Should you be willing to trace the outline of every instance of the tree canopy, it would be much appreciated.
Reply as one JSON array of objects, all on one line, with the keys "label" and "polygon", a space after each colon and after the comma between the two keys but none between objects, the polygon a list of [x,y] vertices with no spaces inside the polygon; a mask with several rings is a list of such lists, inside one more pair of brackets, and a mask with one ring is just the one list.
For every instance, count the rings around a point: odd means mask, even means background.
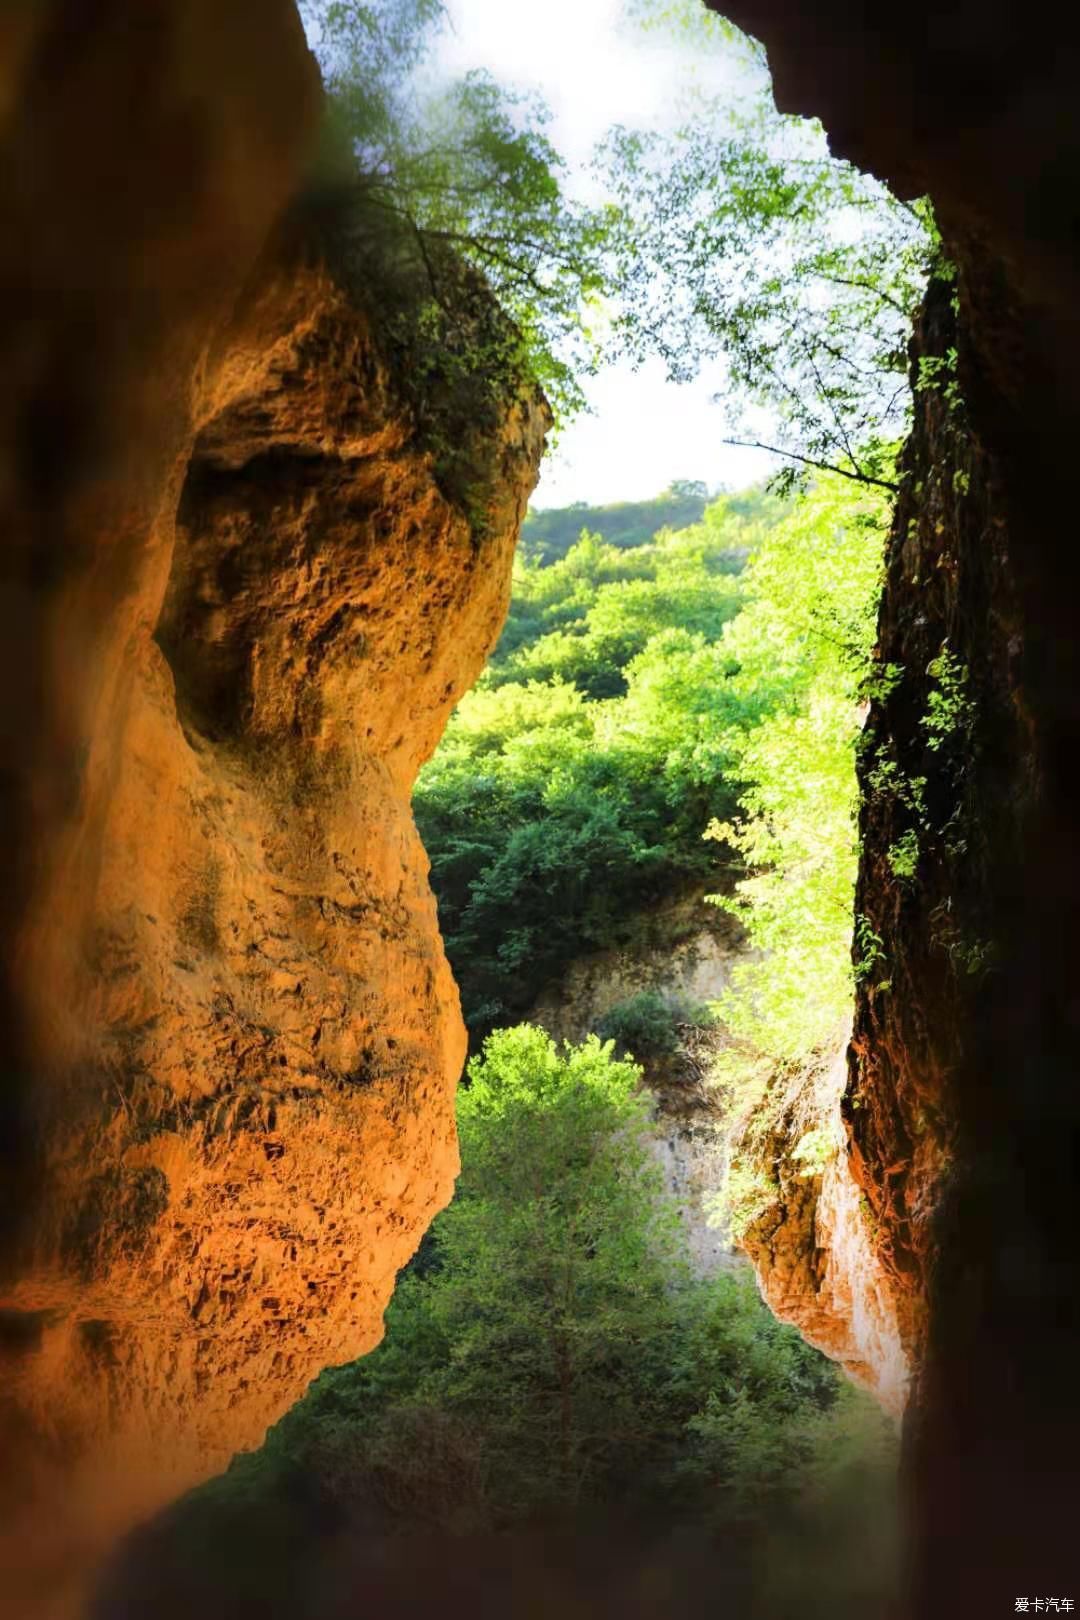
[{"label": "tree canopy", "polygon": [[611,246],[618,296],[615,335],[635,360],[659,351],[675,381],[693,376],[705,355],[722,354],[728,377],[722,395],[727,441],[775,449],[790,459],[792,473],[813,466],[892,490],[892,454],[909,418],[906,340],[929,273],[936,238],[926,206],[897,202],[880,183],[828,155],[821,127],[776,113],[767,82],[746,106],[727,98],[695,98],[682,128],[671,134],[616,130],[606,142],[601,167],[617,207],[611,217]]},{"label": "tree canopy", "polygon": [[456,711],[439,751],[420,776],[413,799],[418,825],[429,853],[444,939],[461,988],[467,1021],[476,1034],[521,1013],[569,957],[627,940],[652,902],[685,885],[705,882],[715,860],[702,835],[718,811],[735,809],[730,733],[759,712],[757,698],[728,679],[735,664],[722,645],[725,629],[743,603],[739,575],[749,551],[781,506],[759,492],[755,497],[721,497],[687,530],[662,531],[647,544],[621,550],[587,534],[559,561],[547,566],[518,559],[510,618],[490,666]]},{"label": "tree canopy", "polygon": [[857,480],[891,486],[891,449],[904,430],[909,403],[905,349],[908,326],[938,246],[927,206],[897,202],[879,183],[829,156],[819,126],[777,114],[757,46],[700,8],[645,0],[631,8],[645,24],[677,26],[700,53],[720,54],[737,68],[738,90],[710,96],[691,85],[678,123],[665,130],[613,129],[597,155],[591,201],[583,202],[550,135],[549,114],[539,97],[509,91],[482,72],[442,85],[418,72],[444,13],[438,0],[308,0],[306,11],[330,91],[328,142],[337,174],[348,173],[377,231],[379,218],[406,232],[427,280],[420,317],[437,341],[454,323],[457,260],[481,271],[510,317],[522,352],[562,420],[584,406],[583,380],[606,358],[662,356],[675,379],[689,377],[706,357],[721,354],[727,363],[724,435],[732,442],[768,443],[790,459],[790,470],[825,466]]},{"label": "tree canopy", "polygon": [[814,485],[766,536],[748,563],[743,580],[745,606],[725,633],[724,649],[739,667],[730,684],[760,705],[757,722],[729,737],[730,769],[741,783],[737,815],[713,821],[707,834],[741,859],[744,876],[717,902],[738,915],[760,956],[738,965],[719,1008],[726,1025],[774,1064],[798,1062],[835,1035],[849,1013],[853,993],[851,950],[857,850],[855,752],[861,730],[862,702],[871,664],[888,508],[880,492],[819,474]]},{"label": "tree canopy", "polygon": [[620,549],[646,544],[663,528],[679,529],[700,521],[709,499],[707,486],[701,481],[684,480],[674,483],[660,495],[650,500],[620,502],[599,506],[579,502],[563,508],[530,509],[522,529],[520,545],[523,556],[531,561],[546,563],[558,561],[587,532]]},{"label": "tree canopy", "polygon": [[521,349],[560,419],[584,405],[581,381],[597,364],[600,351],[590,329],[590,311],[605,282],[601,251],[609,225],[610,208],[583,205],[567,191],[564,160],[548,136],[549,114],[540,97],[510,91],[479,70],[450,83],[436,83],[418,72],[446,15],[440,0],[306,0],[305,15],[316,44],[329,96],[324,162],[325,172],[356,190],[372,230],[404,231],[422,266],[427,287],[415,319],[426,326],[436,347],[456,325],[459,284],[455,264],[471,265],[483,275],[516,330]]}]

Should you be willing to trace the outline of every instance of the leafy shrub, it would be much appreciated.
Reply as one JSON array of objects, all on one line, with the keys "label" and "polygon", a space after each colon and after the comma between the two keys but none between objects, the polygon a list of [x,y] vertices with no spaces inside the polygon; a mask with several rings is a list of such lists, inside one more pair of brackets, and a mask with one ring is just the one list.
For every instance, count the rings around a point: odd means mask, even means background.
[{"label": "leafy shrub", "polygon": [[[759,955],[736,968],[718,1009],[736,1037],[777,1064],[798,1064],[831,1039],[849,1014],[853,986],[851,955],[857,851],[855,751],[861,732],[860,698],[870,669],[888,508],[880,493],[823,475],[763,543],[746,569],[746,605],[723,639],[724,650],[740,659],[733,685],[759,695],[771,684],[773,701],[759,709],[759,719],[731,738],[733,770],[742,780],[738,815],[712,825],[709,835],[735,851],[745,865],[733,895],[717,896],[717,904],[739,917]],[[744,1066],[746,1056],[736,1047],[731,1062]]]},{"label": "leafy shrub", "polygon": [[596,1033],[603,1040],[613,1040],[617,1050],[640,1060],[672,1057],[680,1047],[677,1010],[666,997],[656,990],[645,990],[618,1003],[598,1020]]}]

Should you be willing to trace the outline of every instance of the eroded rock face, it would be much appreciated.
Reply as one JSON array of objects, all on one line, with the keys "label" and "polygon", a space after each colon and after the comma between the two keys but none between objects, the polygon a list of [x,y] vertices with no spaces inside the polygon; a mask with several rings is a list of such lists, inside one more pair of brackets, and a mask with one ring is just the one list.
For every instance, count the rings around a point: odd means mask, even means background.
[{"label": "eroded rock face", "polygon": [[[16,149],[36,141],[38,165],[7,170],[5,222],[74,208],[31,270],[32,317],[3,331],[12,367],[0,494],[16,540],[6,574],[7,817],[19,840],[19,879],[4,890],[11,1073],[4,1101],[8,1208],[0,1326],[5,1372],[0,1438],[22,1466],[6,1474],[1,1561],[12,1615],[47,1613],[110,1536],[254,1443],[323,1366],[359,1355],[376,1343],[395,1275],[450,1192],[457,1166],[452,1100],[466,1041],[409,803],[412,780],[502,627],[515,538],[536,474],[548,414],[538,395],[508,381],[497,430],[471,446],[469,517],[441,486],[429,439],[366,311],[354,264],[336,261],[299,215],[262,244],[295,183],[317,107],[317,85],[292,6],[271,4],[224,26],[219,6],[159,4],[141,29],[107,5],[94,43],[66,54],[75,8],[59,5],[24,39],[23,78],[7,96]],[[97,221],[59,168],[79,109],[96,100],[97,122],[72,161],[104,215]],[[1,262],[10,312],[24,244],[5,228]],[[446,398],[438,427],[457,443],[477,437]],[[116,100],[143,73],[147,105]]]},{"label": "eroded rock face", "polygon": [[[761,1155],[777,1186],[777,1195],[741,1236],[740,1246],[753,1262],[763,1296],[776,1316],[798,1328],[805,1339],[833,1359],[895,1417],[903,1415],[911,1371],[900,1335],[894,1284],[873,1242],[876,1224],[866,1198],[855,1179],[846,1152],[832,1152],[821,1166],[793,1156],[804,1130],[787,1109]],[[823,1073],[814,1077],[819,1092],[832,1100],[825,1120],[813,1111],[817,1130],[834,1135],[847,1073],[847,1049],[843,1045],[822,1061]]]},{"label": "eroded rock face", "polygon": [[[539,997],[527,1016],[557,1039],[578,1042],[601,1027],[613,1009],[644,992],[660,993],[677,1017],[685,1019],[719,998],[728,985],[733,967],[748,953],[744,933],[736,918],[706,903],[701,889],[691,889],[637,919],[636,937],[626,945],[584,955],[568,963],[561,979]],[[682,1216],[690,1260],[697,1274],[705,1276],[744,1262],[736,1257],[728,1236],[713,1216],[712,1201],[723,1183],[730,1147],[730,1130],[721,1100],[707,1081],[717,1033],[687,1022],[680,1026],[678,1051],[672,1054],[641,1053],[645,1086],[651,1095],[654,1112],[653,1146],[669,1192],[676,1200]]]},{"label": "eroded rock face", "polygon": [[[876,1217],[876,1250],[893,1281],[902,1338],[915,1363],[905,1462],[914,1553],[910,1612],[920,1618],[978,1611],[1025,1594],[1067,1591],[1077,1492],[1068,1464],[1080,1438],[1080,1261],[1074,1236],[1080,1096],[1075,1084],[1080,877],[1075,848],[1076,740],[1080,727],[1071,475],[1080,431],[1080,338],[1075,233],[1080,210],[1080,116],[1075,95],[1080,35],[1074,15],[1045,37],[1030,9],[1013,4],[868,12],[851,1],[738,0],[718,8],[766,41],[780,105],[822,118],[833,147],[910,196],[929,192],[958,277],[954,288],[933,288],[916,340],[916,358],[956,352],[962,410],[952,412],[942,389],[920,393],[881,611],[882,658],[903,674],[873,705],[862,769],[866,799],[859,892],[861,981],[845,1106],[853,1171]],[[918,884],[906,883],[890,853],[908,831],[918,839]]]},{"label": "eroded rock face", "polygon": [[[988,1151],[993,1132],[964,1117],[978,1100],[964,1093],[965,1052],[989,1014],[1008,946],[996,881],[1007,876],[1013,849],[1038,794],[1036,744],[1021,682],[1024,629],[1011,560],[1009,526],[998,471],[979,440],[951,373],[942,369],[934,385],[917,391],[915,429],[903,456],[903,483],[886,556],[887,580],[879,631],[880,694],[871,705],[860,758],[863,856],[856,900],[861,935],[856,948],[863,970],[844,1106],[854,1174],[871,1203],[879,1232],[878,1250],[890,1274],[909,1354],[922,1361],[929,1327],[927,1281],[937,1268],[945,1232],[943,1209],[957,1157]],[[912,343],[913,369],[956,353],[957,317],[953,284],[932,283]],[[984,1138],[980,1148],[961,1139],[971,1129]],[[903,846],[912,861],[897,860]]]}]

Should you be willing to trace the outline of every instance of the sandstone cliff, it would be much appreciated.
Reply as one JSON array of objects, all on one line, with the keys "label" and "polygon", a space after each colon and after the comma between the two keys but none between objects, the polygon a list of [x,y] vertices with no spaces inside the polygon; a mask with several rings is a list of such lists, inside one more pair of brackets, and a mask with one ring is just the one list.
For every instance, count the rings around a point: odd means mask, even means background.
[{"label": "sandstone cliff", "polygon": [[[838,1362],[896,1418],[905,1410],[910,1376],[908,1353],[901,1337],[894,1282],[877,1249],[875,1217],[851,1170],[839,1112],[846,1079],[846,1051],[844,1045],[810,1063],[793,1085],[775,1076],[783,1101],[768,1096],[762,1112],[769,1118],[764,1141],[755,1142],[749,1156],[773,1189],[765,1208],[750,1221],[740,1238],[740,1246],[753,1262],[763,1296],[775,1315],[798,1328],[807,1341]],[[808,1141],[821,1146],[807,1157],[799,1151]]]},{"label": "sandstone cliff", "polygon": [[[372,1347],[396,1273],[451,1190],[457,1165],[452,1102],[466,1041],[408,801],[414,776],[497,636],[507,607],[512,550],[541,455],[547,407],[521,377],[487,378],[480,414],[463,372],[442,385],[434,363],[418,398],[416,354],[384,335],[386,301],[368,281],[382,248],[349,202],[324,198],[266,235],[294,183],[317,102],[310,61],[289,5],[222,23],[220,7],[161,4],[141,31],[108,6],[94,49],[71,49],[72,8],[58,4],[23,41],[22,76],[7,93],[13,156],[36,141],[39,169],[10,167],[2,256],[9,312],[23,252],[52,250],[33,270],[33,315],[3,334],[14,362],[0,496],[18,542],[7,572],[7,810],[21,838],[19,880],[5,891],[12,1070],[4,1100],[8,1207],[0,1337],[4,1356],[3,1441],[23,1466],[5,1470],[3,1562],[12,1614],[36,1613],[37,1580],[71,1574],[102,1540],[253,1443],[321,1368]],[[465,324],[498,320],[482,289],[462,278]],[[400,313],[409,267],[396,258],[385,272]],[[222,61],[258,33],[258,65]],[[6,226],[19,207],[36,228],[27,244]],[[154,218],[153,197],[187,184]],[[133,113],[123,94],[145,74]],[[94,103],[93,129],[74,127]]]}]

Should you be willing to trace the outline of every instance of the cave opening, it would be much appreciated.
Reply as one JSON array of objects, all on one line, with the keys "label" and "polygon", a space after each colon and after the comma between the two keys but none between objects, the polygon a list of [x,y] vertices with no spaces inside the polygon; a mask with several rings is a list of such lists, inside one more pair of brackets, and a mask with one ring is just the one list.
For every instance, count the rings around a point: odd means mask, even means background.
[{"label": "cave opening", "polygon": [[[636,15],[575,8],[576,63],[551,46],[571,17],[508,26],[495,7],[459,6],[434,54],[424,40],[435,13],[402,0],[373,10],[308,6],[304,17],[332,98],[308,219],[346,258],[379,345],[388,334],[410,363],[403,385],[443,496],[467,511],[489,571],[473,448],[447,439],[447,400],[480,438],[499,432],[507,409],[490,376],[542,382],[558,435],[523,526],[503,633],[413,789],[412,802],[472,1051],[457,1106],[462,1168],[455,1196],[398,1278],[381,1347],[324,1373],[265,1440],[135,1538],[94,1613],[109,1617],[128,1604],[329,1616],[376,1589],[387,1613],[423,1611],[434,1568],[462,1564],[451,1602],[472,1611],[699,1613],[721,1602],[750,1614],[883,1612],[898,1590],[897,1428],[908,1384],[907,1354],[869,1199],[852,1174],[842,1111],[855,984],[889,990],[870,924],[855,938],[856,768],[869,702],[903,680],[873,654],[883,560],[915,385],[945,393],[953,373],[931,355],[911,379],[906,340],[930,274],[949,283],[930,212],[830,156],[820,127],[777,113],[760,47],[701,10]],[[293,379],[278,366],[203,423],[183,489],[169,584],[156,632],[189,746],[259,774],[319,705],[322,649],[358,674],[349,694],[362,716],[384,608],[371,555],[402,528],[401,499],[357,428],[347,449],[328,432],[328,405],[292,420]],[[182,944],[191,956],[222,954],[223,872],[216,866],[188,903]],[[928,749],[956,730],[964,676],[944,649],[921,716]],[[341,1083],[376,1088],[410,1061],[370,1014],[370,1038]],[[896,874],[911,883],[928,855],[920,787],[900,786],[911,815],[890,846]],[[264,1133],[267,1161],[289,1158],[289,1127],[254,1093],[226,1116]],[[477,276],[513,319],[514,342],[477,317]],[[341,338],[322,332],[297,344],[291,368],[310,373]],[[325,814],[325,777],[303,791],[314,816]],[[590,86],[598,57],[610,61],[603,96]],[[884,753],[867,764],[897,797]],[[300,1255],[316,1312],[323,1284]],[[342,150],[361,174],[342,185]]]},{"label": "cave opening", "polygon": [[[23,700],[8,719],[13,869],[4,991],[13,1010],[5,1149],[17,1193],[3,1277],[4,1447],[27,1457],[26,1487],[4,1492],[0,1546],[11,1616],[73,1614],[104,1549],[138,1522],[90,1605],[97,1620],[148,1611],[331,1620],[366,1603],[382,1612],[954,1614],[993,1604],[1068,1612],[1078,1279],[1070,1216],[1077,1134],[1070,787],[1076,716],[1065,531],[1076,390],[1069,73],[1030,53],[1017,7],[934,19],[734,0],[729,23],[681,2],[580,5],[530,21],[471,0],[410,0],[300,5],[327,99],[292,2],[166,0],[139,30],[106,4],[91,45],[70,0],[51,0],[9,29],[11,164],[0,266],[13,293],[11,429],[0,489],[25,537],[4,600]],[[41,422],[75,448],[41,480]],[[898,1486],[896,1422],[911,1389]]]}]

